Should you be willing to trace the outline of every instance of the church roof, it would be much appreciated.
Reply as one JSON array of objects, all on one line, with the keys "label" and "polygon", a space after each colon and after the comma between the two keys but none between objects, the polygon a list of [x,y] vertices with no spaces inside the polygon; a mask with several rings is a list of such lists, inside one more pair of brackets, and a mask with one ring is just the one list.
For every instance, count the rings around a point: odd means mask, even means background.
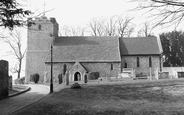
[{"label": "church roof", "polygon": [[[119,38],[117,37],[108,37],[86,36],[76,36],[74,37],[57,37],[55,40],[53,50],[53,62],[77,62],[75,61],[82,62],[120,62],[121,60],[119,46]],[[50,62],[50,53],[49,53],[46,59],[46,62]]]},{"label": "church roof", "polygon": [[155,37],[131,37],[129,38],[120,38],[120,51],[121,55],[127,55],[125,56],[130,55],[158,55],[162,53],[162,48],[161,43],[159,38]]}]

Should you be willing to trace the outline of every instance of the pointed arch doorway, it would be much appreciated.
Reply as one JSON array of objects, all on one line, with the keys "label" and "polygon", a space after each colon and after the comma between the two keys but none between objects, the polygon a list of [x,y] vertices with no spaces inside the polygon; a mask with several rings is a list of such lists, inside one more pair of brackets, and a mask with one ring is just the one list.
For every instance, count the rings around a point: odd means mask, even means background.
[{"label": "pointed arch doorway", "polygon": [[74,81],[81,81],[81,74],[78,72],[77,71],[74,75]]}]

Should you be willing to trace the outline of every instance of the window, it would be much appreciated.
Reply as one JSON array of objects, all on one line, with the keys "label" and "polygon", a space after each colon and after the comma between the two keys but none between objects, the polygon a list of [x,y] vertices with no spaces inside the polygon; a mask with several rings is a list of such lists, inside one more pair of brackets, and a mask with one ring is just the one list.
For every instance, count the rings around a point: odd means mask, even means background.
[{"label": "window", "polygon": [[67,67],[65,63],[63,66],[63,74],[64,76],[67,70]]},{"label": "window", "polygon": [[140,61],[138,56],[137,59],[137,67],[140,67]]},{"label": "window", "polygon": [[111,70],[113,70],[113,63],[111,63]]},{"label": "window", "polygon": [[125,62],[124,68],[127,68],[127,62]]},{"label": "window", "polygon": [[152,59],[153,58],[149,57],[149,67],[152,67]]},{"label": "window", "polygon": [[41,30],[41,25],[38,25],[38,30]]}]

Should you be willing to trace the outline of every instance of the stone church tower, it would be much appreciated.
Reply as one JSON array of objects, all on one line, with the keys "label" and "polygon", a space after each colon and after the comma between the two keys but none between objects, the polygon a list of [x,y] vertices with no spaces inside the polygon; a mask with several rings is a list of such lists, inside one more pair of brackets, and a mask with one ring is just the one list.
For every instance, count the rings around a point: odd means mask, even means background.
[{"label": "stone church tower", "polygon": [[30,80],[30,75],[37,73],[41,76],[40,77],[39,81],[42,82],[44,81],[44,75],[45,63],[45,59],[49,53],[50,51],[51,44],[54,38],[58,36],[58,23],[57,23],[55,18],[46,19],[48,18],[44,16],[40,17],[38,17],[34,19],[29,19],[29,23],[30,22],[34,23],[32,24],[28,27],[27,38],[27,45],[26,64],[26,69],[25,73],[26,77],[26,82],[27,84]]}]

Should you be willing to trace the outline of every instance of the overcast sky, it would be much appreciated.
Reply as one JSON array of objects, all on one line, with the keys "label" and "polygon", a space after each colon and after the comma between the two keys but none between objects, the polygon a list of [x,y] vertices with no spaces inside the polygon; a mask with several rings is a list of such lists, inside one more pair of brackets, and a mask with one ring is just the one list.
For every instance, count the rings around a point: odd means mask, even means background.
[{"label": "overcast sky", "polygon": [[[129,2],[132,0],[39,0],[39,3],[38,0],[28,0],[25,3],[30,10],[35,13],[34,15],[40,14],[41,13],[45,11],[50,11],[46,13],[47,18],[48,17],[55,17],[61,28],[65,25],[74,26],[86,26],[91,19],[94,18],[106,18],[117,15],[121,15],[125,17],[127,16],[130,17],[134,17],[133,23],[136,24],[136,30],[134,31],[138,31],[140,26],[144,23],[147,22],[151,23],[150,19],[151,20],[150,18],[146,18],[152,13],[148,13],[144,15],[142,15],[146,12],[140,11],[131,11],[138,6],[139,2]],[[166,31],[170,31],[173,29],[169,28],[156,28],[153,32],[154,34],[158,34]]]},{"label": "overcast sky", "polygon": [[39,4],[37,0],[30,0],[29,5],[32,11],[38,14],[44,11],[44,2],[45,4],[45,11],[50,10],[52,10],[50,12],[46,13],[46,16],[51,17],[55,17],[60,25],[83,25],[88,22],[91,18],[96,17],[106,17],[110,16],[124,14],[122,15],[127,15],[131,12],[126,12],[130,9],[135,7],[136,5],[132,3],[127,2],[127,0],[39,0]]},{"label": "overcast sky", "polygon": [[138,27],[143,23],[149,21],[145,18],[146,16],[147,15],[143,15],[142,16],[143,12],[137,11],[129,11],[135,8],[138,4],[138,2],[129,2],[132,0],[57,0],[57,2],[53,0],[39,0],[39,4],[37,0],[29,0],[28,7],[35,13],[34,15],[40,14],[41,13],[45,11],[50,11],[46,13],[47,18],[48,17],[55,17],[60,26],[60,30],[64,25],[75,26],[86,26],[92,18],[107,18],[113,16],[115,16],[134,17],[133,23],[138,25],[136,26]]}]

